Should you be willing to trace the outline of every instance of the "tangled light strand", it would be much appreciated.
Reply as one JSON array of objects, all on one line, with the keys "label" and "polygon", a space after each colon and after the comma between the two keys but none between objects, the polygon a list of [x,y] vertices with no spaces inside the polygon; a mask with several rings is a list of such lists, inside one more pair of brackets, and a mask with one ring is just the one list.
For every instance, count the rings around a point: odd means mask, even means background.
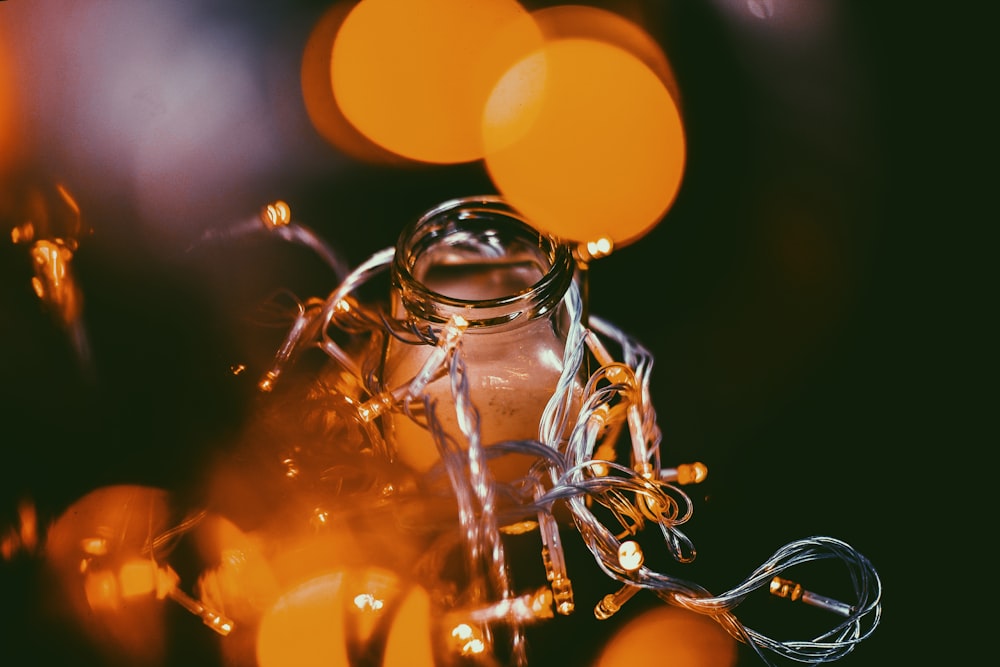
[{"label": "tangled light strand", "polygon": [[[489,639],[491,624],[503,623],[511,633],[513,663],[526,664],[522,625],[551,616],[552,601],[560,614],[571,614],[575,605],[558,523],[551,509],[560,500],[569,510],[574,527],[600,569],[623,586],[598,602],[594,614],[607,619],[640,590],[647,589],[669,604],[712,617],[734,638],[751,646],[766,664],[772,665],[768,652],[799,662],[816,664],[844,657],[872,633],[880,622],[881,582],[869,559],[839,539],[817,536],[795,541],[779,549],[738,586],[717,596],[690,581],[657,572],[644,565],[641,547],[631,539],[651,523],[657,526],[670,556],[679,563],[693,562],[697,550],[680,528],[693,515],[693,504],[679,485],[700,481],[705,473],[700,463],[663,470],[660,460],[661,433],[649,392],[653,354],[618,328],[593,314],[582,321],[584,308],[578,284],[572,283],[562,300],[569,318],[561,375],[538,424],[538,439],[506,441],[485,447],[480,438],[480,415],[470,396],[462,339],[466,327],[458,320],[422,329],[355,300],[352,294],[390,265],[396,249],[386,247],[347,274],[321,305],[301,310],[260,387],[269,390],[285,366],[295,361],[292,351],[315,345],[354,376],[372,393],[358,408],[358,419],[368,425],[394,411],[418,420],[430,431],[440,455],[440,463],[426,475],[446,474],[455,503],[471,586],[458,613],[478,624]],[[743,625],[732,612],[748,595],[764,587],[779,595],[827,609],[845,618],[837,626],[808,641],[778,641]],[[336,335],[394,337],[408,344],[436,346],[412,381],[397,387],[384,388],[372,368],[362,366],[335,339]],[[514,596],[502,538],[505,527],[526,524],[540,529],[542,559],[551,591]],[[791,567],[822,559],[839,559],[848,569],[857,600],[852,606],[814,594],[778,576]],[[449,406],[434,403],[422,392],[429,382],[446,374],[450,380],[452,403],[464,444],[444,432],[437,415]],[[524,478],[506,482],[495,480],[485,465],[490,458],[514,453],[531,456],[536,460]],[[618,462],[615,446],[624,431],[630,442],[630,466]],[[580,394],[577,381],[586,363],[595,366]],[[616,534],[595,511],[608,512],[622,529]],[[617,345],[623,360],[615,361],[604,341]],[[394,455],[383,443],[378,450],[390,458]]]}]

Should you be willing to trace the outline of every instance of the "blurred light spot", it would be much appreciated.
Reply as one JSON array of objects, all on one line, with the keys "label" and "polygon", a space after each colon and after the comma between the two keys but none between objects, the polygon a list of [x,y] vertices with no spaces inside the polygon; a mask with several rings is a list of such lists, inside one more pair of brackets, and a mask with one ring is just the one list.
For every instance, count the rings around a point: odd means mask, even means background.
[{"label": "blurred light spot", "polygon": [[119,607],[121,597],[118,590],[118,583],[113,573],[106,570],[87,573],[84,582],[85,595],[91,608],[95,610],[109,609],[114,610]]},{"label": "blurred light spot", "polygon": [[97,488],[73,503],[57,518],[48,531],[45,546],[45,558],[60,585],[58,604],[69,611],[97,648],[131,664],[157,664],[165,654],[166,640],[164,606],[155,596],[138,597],[123,605],[122,596],[132,587],[124,588],[119,576],[124,569],[128,574],[128,564],[137,561],[153,565],[149,548],[171,523],[167,492],[157,488],[133,485],[117,485]]},{"label": "blurred light spot", "polygon": [[408,593],[401,603],[394,621],[389,631],[384,652],[383,667],[434,667],[435,663],[432,636],[432,613],[430,597],[426,591],[419,587],[414,587]]},{"label": "blurred light spot", "polygon": [[279,200],[278,201],[268,204],[261,210],[261,219],[267,228],[274,228],[282,226],[286,226],[290,223],[291,219],[290,207],[286,202]]},{"label": "blurred light spot", "polygon": [[672,67],[659,43],[641,26],[612,11],[583,5],[559,5],[534,11],[532,15],[547,41],[569,38],[590,39],[623,49],[644,63],[665,85],[675,100],[680,101],[680,93]]},{"label": "blurred light spot", "polygon": [[81,551],[87,556],[102,556],[108,553],[107,539],[100,537],[88,537],[81,540]]},{"label": "blurred light spot", "polygon": [[661,607],[646,612],[628,623],[610,639],[599,655],[593,667],[631,667],[635,665],[660,664],[672,667],[735,667],[737,655],[736,643],[717,622],[710,617],[681,609],[669,607]]},{"label": "blurred light spot", "polygon": [[341,592],[344,577],[343,573],[329,573],[307,581],[282,595],[264,615],[259,626],[256,646],[258,667],[324,667],[349,665],[344,624],[344,609]]},{"label": "blurred light spot", "polygon": [[[487,103],[483,127],[488,171],[500,192],[536,225],[555,236],[584,243],[607,237],[618,247],[638,239],[658,223],[673,202],[682,181],[686,152],[684,132],[678,107],[663,83],[647,65],[626,51],[599,41],[572,38],[555,40],[516,64],[504,75]],[[524,108],[532,110],[524,117],[511,117],[506,111],[511,97],[522,94]],[[543,71],[545,78],[544,88],[531,84]],[[496,112],[496,99],[503,99],[501,113]]]},{"label": "blurred light spot", "polygon": [[211,515],[203,521],[193,535],[201,559],[210,566],[199,577],[196,588],[200,599],[211,608],[223,610],[238,623],[250,624],[257,621],[265,609],[275,601],[280,591],[277,579],[256,538],[245,533],[228,519],[217,515]]},{"label": "blurred light spot", "polygon": [[34,239],[35,235],[34,225],[30,222],[27,222],[21,225],[15,226],[11,231],[11,239],[14,244],[23,243],[29,243]]},{"label": "blurred light spot", "polygon": [[18,521],[16,527],[10,527],[0,538],[0,559],[7,561],[12,560],[16,554],[23,552],[27,554],[33,554],[39,545],[37,514],[33,500],[25,499],[18,504]]},{"label": "blurred light spot", "polygon": [[262,46],[241,23],[219,21],[199,3],[124,3],[111,0],[67,0],[59,3],[5,3],[4,11],[20,12],[10,48],[16,57],[24,127],[34,154],[59,166],[59,172],[94,197],[132,197],[142,220],[170,233],[189,234],[185,227],[236,208],[226,197],[249,190],[248,182],[284,160],[287,149],[269,112],[274,106],[266,95],[257,65]]},{"label": "blurred light spot", "polygon": [[118,576],[120,584],[122,597],[132,597],[150,594],[157,590],[157,568],[155,563],[150,560],[133,559],[127,562],[122,566]]},{"label": "blurred light spot", "polygon": [[511,65],[541,45],[541,33],[524,8],[512,0],[410,0],[404,3],[393,0],[361,0],[345,19],[334,41],[331,66],[334,97],[345,117],[371,139],[394,153],[419,161],[435,163],[460,163],[483,158],[480,117],[494,84]]},{"label": "blurred light spot", "polygon": [[17,96],[17,86],[14,79],[13,57],[9,47],[10,39],[6,34],[5,26],[0,24],[0,174],[13,162],[16,156],[16,143],[18,136],[14,126],[16,110],[19,103]]},{"label": "blurred light spot", "polygon": [[537,521],[531,520],[524,520],[509,524],[499,527],[500,532],[509,535],[520,535],[528,533],[534,530],[538,527]]},{"label": "blurred light spot", "polygon": [[772,17],[774,13],[774,9],[773,0],[747,0],[747,7],[751,14],[760,19],[767,19]]},{"label": "blurred light spot", "polygon": [[331,76],[331,62],[334,40],[346,16],[356,3],[344,1],[332,4],[313,27],[303,52],[300,74],[303,99],[307,114],[315,130],[329,143],[352,158],[369,163],[393,165],[405,164],[410,161],[378,145],[356,129],[347,119],[334,97]]}]

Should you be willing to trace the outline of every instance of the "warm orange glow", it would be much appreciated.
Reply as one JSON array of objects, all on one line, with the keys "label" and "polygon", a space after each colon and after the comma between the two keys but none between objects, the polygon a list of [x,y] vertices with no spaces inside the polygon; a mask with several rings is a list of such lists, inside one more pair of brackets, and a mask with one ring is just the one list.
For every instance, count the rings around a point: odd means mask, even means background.
[{"label": "warm orange glow", "polygon": [[484,653],[486,649],[486,643],[482,635],[481,631],[465,623],[460,623],[451,630],[450,636],[453,642],[453,650],[458,654],[462,656],[470,656]]},{"label": "warm orange glow", "polygon": [[345,18],[355,3],[344,1],[332,4],[314,26],[304,49],[300,73],[303,98],[307,113],[314,128],[331,145],[351,157],[365,162],[383,164],[404,164],[409,161],[383,148],[358,131],[345,117],[334,96],[331,81],[331,59],[334,40]]},{"label": "warm orange glow", "polygon": [[432,612],[429,594],[423,589],[415,586],[402,601],[387,638],[383,663],[383,667],[435,667],[432,638]]},{"label": "warm orange glow", "polygon": [[12,64],[13,59],[7,46],[12,40],[6,35],[4,26],[0,24],[0,174],[8,165],[8,161],[12,162],[15,155],[16,142],[18,134],[14,129],[15,109],[17,104],[13,65]]},{"label": "warm orange glow", "polygon": [[547,40],[574,38],[590,39],[621,48],[642,61],[665,85],[675,100],[680,100],[679,91],[673,70],[668,59],[657,41],[639,25],[612,11],[590,6],[565,4],[537,10],[532,15]]},{"label": "warm orange glow", "polygon": [[[673,98],[657,75],[639,59],[624,50],[599,41],[573,38],[555,40],[520,62],[505,75],[487,104],[483,128],[488,171],[500,192],[540,228],[562,238],[583,243],[606,237],[618,247],[639,239],[659,222],[677,196],[684,169],[686,147],[681,117]],[[509,115],[510,97],[522,90],[527,115]],[[501,92],[504,100],[498,112],[494,103]],[[536,83],[544,75],[544,87]]]},{"label": "warm orange glow", "polygon": [[434,163],[461,163],[483,158],[480,117],[494,84],[509,67],[541,44],[541,33],[524,8],[513,0],[407,0],[361,0],[345,19],[334,41],[331,65],[334,97],[345,117],[366,136],[392,152],[418,161]]},{"label": "warm orange glow", "polygon": [[723,628],[710,617],[670,606],[650,610],[631,621],[615,634],[599,656],[593,667],[632,667],[636,665],[661,664],[673,667],[735,667],[737,657],[736,642]]},{"label": "warm orange glow", "polygon": [[120,594],[124,597],[132,597],[153,594],[157,589],[157,576],[158,570],[154,561],[135,559],[127,562],[122,566],[119,575]]},{"label": "warm orange glow", "polygon": [[644,561],[644,555],[642,549],[635,541],[630,540],[624,542],[619,546],[618,559],[621,566],[627,571],[634,571],[639,569],[642,565]]},{"label": "warm orange glow", "polygon": [[226,518],[213,514],[204,520],[193,535],[198,553],[207,566],[198,579],[196,589],[199,599],[213,609],[222,609],[238,623],[250,624],[256,621],[267,607],[274,603],[280,591],[276,577],[257,539],[243,531]]},{"label": "warm orange glow", "polygon": [[[166,648],[165,603],[155,595],[128,595],[148,589],[150,576],[157,576],[146,551],[153,540],[172,526],[167,492],[157,488],[132,485],[118,485],[98,488],[73,503],[49,528],[45,542],[45,558],[63,589],[63,602],[98,648],[131,664],[160,664]],[[144,562],[142,566],[132,569],[135,561]]]},{"label": "warm orange glow", "polygon": [[93,610],[115,610],[120,606],[121,598],[116,577],[111,571],[104,570],[87,573],[84,579],[84,589],[87,602]]},{"label": "warm orange glow", "polygon": [[262,618],[257,635],[257,667],[345,667],[349,664],[345,634],[342,589],[344,576],[341,572],[324,575],[303,583],[280,597],[276,603]]},{"label": "warm orange glow", "polygon": [[300,583],[282,595],[261,619],[256,638],[257,667],[345,667],[349,665],[347,649],[349,643],[366,652],[369,643],[386,641],[382,667],[434,667],[431,627],[431,605],[428,593],[419,587],[406,591],[392,572],[375,567],[359,570],[331,571]]}]

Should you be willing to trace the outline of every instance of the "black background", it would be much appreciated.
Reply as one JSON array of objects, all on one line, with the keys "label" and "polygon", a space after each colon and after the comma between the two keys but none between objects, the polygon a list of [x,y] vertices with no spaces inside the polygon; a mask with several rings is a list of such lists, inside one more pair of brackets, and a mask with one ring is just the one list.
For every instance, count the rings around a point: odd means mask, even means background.
[{"label": "black background", "polygon": [[[869,557],[884,580],[883,623],[872,638],[839,663],[846,667],[923,662],[947,644],[945,664],[964,664],[962,645],[943,641],[947,605],[933,592],[967,547],[941,533],[968,508],[952,485],[968,442],[987,447],[966,417],[978,403],[958,374],[972,362],[978,376],[977,325],[960,317],[985,264],[955,257],[956,240],[968,245],[966,204],[977,184],[950,152],[974,120],[944,112],[978,106],[959,103],[950,59],[959,43],[947,34],[948,17],[878,2],[829,2],[837,21],[802,34],[750,20],[741,3],[720,1],[604,3],[639,15],[671,59],[681,93],[690,157],[681,193],[664,221],[640,241],[592,265],[590,309],[643,341],[657,356],[652,389],[664,435],[663,462],[705,461],[710,477],[694,492],[695,514],[687,530],[700,554],[685,576],[718,593],[735,585],[778,547],[797,538],[823,534],[843,539]],[[17,500],[32,498],[44,523],[91,489],[107,484],[134,483],[182,490],[197,484],[199,464],[239,429],[250,389],[227,370],[253,355],[240,312],[273,287],[290,287],[302,295],[324,295],[331,286],[316,261],[277,241],[235,242],[195,254],[147,229],[126,188],[74,192],[94,230],[75,257],[93,349],[94,374],[81,372],[65,337],[30,290],[30,268],[24,247],[0,240],[0,425],[0,517],[13,521]],[[207,229],[255,212],[262,203],[280,197],[291,203],[295,217],[328,238],[354,264],[393,242],[402,224],[447,198],[493,191],[481,166],[383,167],[350,162],[316,137],[297,169],[264,173],[230,193],[201,224]],[[0,664],[102,664],[87,642],[48,614],[45,574],[31,555],[0,564],[5,621],[0,626]],[[326,5],[301,1],[287,4],[206,2],[214,20],[264,35],[276,23],[302,32]],[[540,629],[532,641],[539,663],[586,664],[594,650],[595,625],[584,611]],[[39,137],[36,150],[0,186],[12,190],[27,182],[46,183],[67,173],[59,146]],[[578,599],[595,599],[611,588],[594,567],[590,580],[582,573]],[[176,665],[211,661],[198,647],[177,650]],[[809,2],[776,2],[772,24]],[[969,196],[945,197],[955,176]],[[589,566],[579,545],[569,544],[585,571]],[[747,650],[739,666],[760,664]],[[565,649],[567,635],[580,640],[577,649]],[[0,22],[15,3],[0,4]]]}]

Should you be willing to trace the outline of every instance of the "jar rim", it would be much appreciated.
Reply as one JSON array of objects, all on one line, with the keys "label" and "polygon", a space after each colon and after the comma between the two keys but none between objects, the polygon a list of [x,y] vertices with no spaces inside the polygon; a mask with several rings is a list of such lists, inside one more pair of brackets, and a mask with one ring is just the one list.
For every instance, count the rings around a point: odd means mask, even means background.
[{"label": "jar rim", "polygon": [[[435,323],[444,323],[454,314],[461,314],[472,328],[501,324],[524,318],[529,319],[543,314],[556,307],[572,282],[575,265],[571,247],[561,240],[540,230],[500,195],[477,195],[448,200],[428,210],[404,227],[396,246],[393,261],[393,280],[408,313]],[[516,293],[493,298],[467,299],[443,294],[427,286],[414,272],[420,253],[435,242],[459,231],[458,225],[470,225],[484,220],[483,231],[502,224],[510,227],[526,241],[531,241],[538,251],[537,258],[544,259],[548,266],[539,266],[543,273],[537,281]]]}]

